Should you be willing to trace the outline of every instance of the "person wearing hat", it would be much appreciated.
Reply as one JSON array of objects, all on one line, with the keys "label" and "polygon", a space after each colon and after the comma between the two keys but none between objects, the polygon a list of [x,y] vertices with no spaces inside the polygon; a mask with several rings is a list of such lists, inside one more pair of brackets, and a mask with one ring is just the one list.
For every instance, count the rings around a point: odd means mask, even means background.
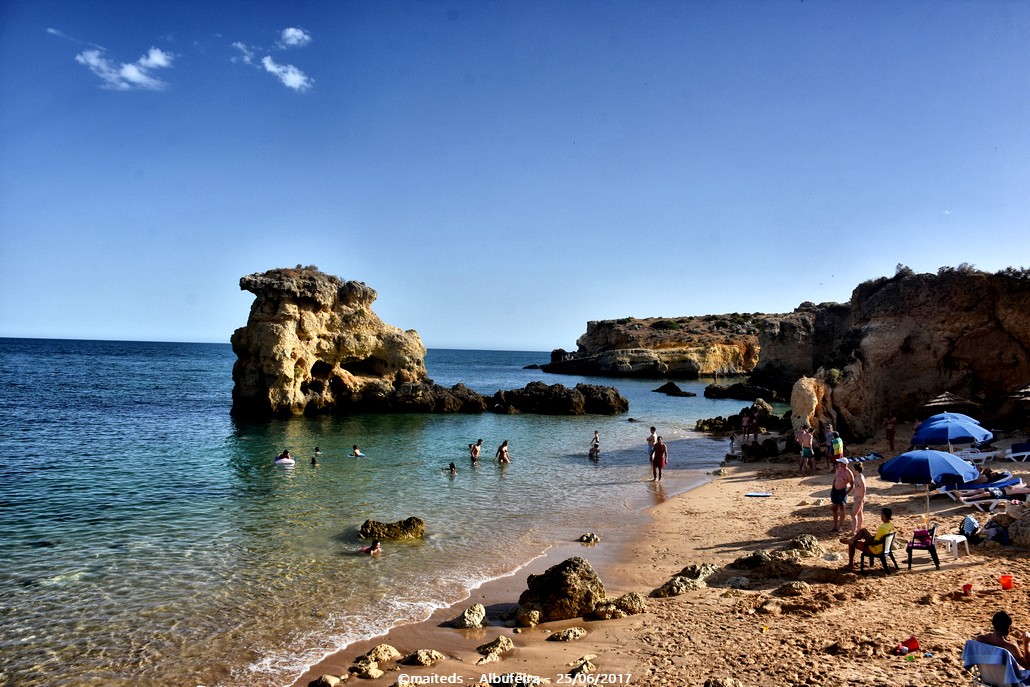
[{"label": "person wearing hat", "polygon": [[833,532],[837,533],[842,531],[847,518],[847,497],[854,487],[854,476],[847,466],[849,461],[845,458],[837,458],[836,463],[836,469],[830,492],[830,498],[833,515]]}]

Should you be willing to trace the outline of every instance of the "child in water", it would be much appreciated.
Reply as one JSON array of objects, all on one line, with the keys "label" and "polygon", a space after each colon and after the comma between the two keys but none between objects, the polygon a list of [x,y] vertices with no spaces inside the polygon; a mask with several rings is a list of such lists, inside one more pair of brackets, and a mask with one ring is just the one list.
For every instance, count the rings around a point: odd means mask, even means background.
[{"label": "child in water", "polygon": [[366,547],[362,547],[359,551],[364,554],[372,556],[379,555],[382,551],[381,542],[378,540],[374,540],[372,544]]}]

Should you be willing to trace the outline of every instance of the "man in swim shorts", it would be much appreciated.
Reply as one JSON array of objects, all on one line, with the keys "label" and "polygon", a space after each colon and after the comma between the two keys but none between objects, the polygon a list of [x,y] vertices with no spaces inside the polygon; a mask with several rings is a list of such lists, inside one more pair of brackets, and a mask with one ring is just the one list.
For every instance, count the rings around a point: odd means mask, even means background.
[{"label": "man in swim shorts", "polygon": [[801,428],[796,435],[797,440],[801,447],[801,451],[799,463],[799,470],[802,475],[807,471],[814,474],[814,438],[809,427],[806,425]]},{"label": "man in swim shorts", "polygon": [[848,459],[839,457],[836,461],[836,470],[830,492],[830,498],[834,521],[833,532],[841,532],[846,521],[847,515],[847,496],[854,487],[854,476],[848,468]]}]

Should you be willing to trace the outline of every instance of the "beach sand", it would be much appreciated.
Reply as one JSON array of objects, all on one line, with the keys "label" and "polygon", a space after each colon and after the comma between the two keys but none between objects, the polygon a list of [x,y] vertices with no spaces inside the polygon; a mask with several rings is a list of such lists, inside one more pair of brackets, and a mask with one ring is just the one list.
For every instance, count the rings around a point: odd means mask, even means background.
[{"label": "beach sand", "polygon": [[[863,576],[842,570],[848,551],[833,532],[828,495],[832,475],[824,466],[815,476],[798,476],[796,461],[767,463],[730,464],[706,484],[655,506],[641,531],[616,531],[596,545],[571,544],[554,548],[515,575],[483,585],[466,601],[439,611],[423,623],[396,628],[386,636],[351,646],[313,667],[294,684],[301,687],[323,674],[344,675],[355,658],[379,643],[389,643],[403,654],[433,648],[449,657],[430,668],[383,665],[387,673],[377,680],[350,679],[368,687],[393,686],[410,674],[440,684],[476,684],[482,675],[522,672],[547,678],[554,684],[575,684],[565,676],[572,661],[596,653],[594,684],[702,686],[709,677],[738,679],[744,687],[775,685],[966,685],[970,682],[960,663],[963,641],[990,628],[990,617],[1005,608],[1015,619],[1014,631],[1030,630],[1030,561],[1025,550],[986,543],[955,559],[941,547],[939,572],[925,553],[917,553],[910,572],[904,547],[895,551],[902,572],[885,577],[879,567]],[[598,572],[611,598],[633,590],[646,596],[689,564],[714,563],[724,567],[705,588],[667,599],[647,598],[645,613],[611,621],[572,620],[545,624],[519,632],[504,626],[501,614],[514,608],[528,574],[537,573],[573,555],[585,557]],[[889,484],[876,477],[877,462],[865,463],[869,492],[865,525],[875,530],[881,506],[893,506],[900,540],[922,526],[925,503],[921,488]],[[768,577],[724,566],[753,551],[782,549],[790,539],[806,533],[817,536],[825,555],[800,560],[798,568],[780,566],[781,575]],[[940,523],[939,533],[955,533],[965,513],[975,514],[983,525],[989,516],[941,495],[930,497],[931,521]],[[453,630],[447,623],[475,602],[488,608],[488,626],[478,630]],[[475,648],[501,635],[511,638],[516,647],[499,661],[478,666]],[[570,643],[545,641],[551,633],[574,625],[588,629],[587,637]],[[811,585],[801,597],[778,596],[775,590],[795,577]],[[883,439],[848,448],[850,454],[889,453]],[[909,658],[892,654],[897,645],[912,636],[917,638],[922,649]],[[725,581],[734,575],[750,578],[747,590],[732,590]],[[1020,464],[997,462],[995,468],[1012,469],[1030,483],[1030,472]],[[1005,573],[1015,576],[1016,588],[1003,592],[997,578]],[[909,436],[899,427],[898,446],[906,446]],[[772,492],[769,498],[745,497],[751,491]],[[975,587],[972,597],[960,592],[966,582]]]}]

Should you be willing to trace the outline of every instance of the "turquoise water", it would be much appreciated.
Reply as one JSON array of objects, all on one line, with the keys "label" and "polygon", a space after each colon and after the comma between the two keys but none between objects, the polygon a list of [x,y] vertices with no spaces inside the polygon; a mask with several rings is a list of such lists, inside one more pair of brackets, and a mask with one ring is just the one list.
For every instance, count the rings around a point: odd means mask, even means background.
[{"label": "turquoise water", "polygon": [[[0,683],[15,685],[289,685],[303,669],[326,654],[463,599],[477,584],[515,571],[550,546],[591,530],[634,522],[654,487],[650,484],[644,444],[648,424],[656,424],[672,446],[666,493],[684,488],[690,468],[711,469],[727,446],[691,433],[696,418],[736,412],[743,403],[703,399],[703,383],[679,383],[699,398],[671,398],[651,392],[661,381],[580,379],[521,369],[523,365],[548,359],[545,353],[430,350],[426,363],[431,376],[446,387],[461,381],[484,395],[539,380],[550,384],[611,383],[630,400],[630,413],[613,417],[383,415],[238,423],[229,416],[233,355],[228,345],[21,340],[0,339],[0,448],[9,458],[0,470],[0,508],[9,524],[0,537],[7,560],[0,573]],[[367,518],[391,522],[415,515],[427,521],[428,537],[420,543],[389,543],[378,559],[356,555],[358,526]],[[502,468],[488,460],[504,438],[511,442],[512,463]],[[475,470],[468,463],[466,445],[482,437],[485,461]],[[594,429],[602,435],[602,460],[594,464],[585,458]],[[295,468],[277,467],[271,459],[285,447],[299,459]],[[362,446],[366,459],[347,458],[352,443]],[[316,466],[309,463],[315,445],[323,451]],[[445,470],[451,460],[460,468],[455,478]]]}]

